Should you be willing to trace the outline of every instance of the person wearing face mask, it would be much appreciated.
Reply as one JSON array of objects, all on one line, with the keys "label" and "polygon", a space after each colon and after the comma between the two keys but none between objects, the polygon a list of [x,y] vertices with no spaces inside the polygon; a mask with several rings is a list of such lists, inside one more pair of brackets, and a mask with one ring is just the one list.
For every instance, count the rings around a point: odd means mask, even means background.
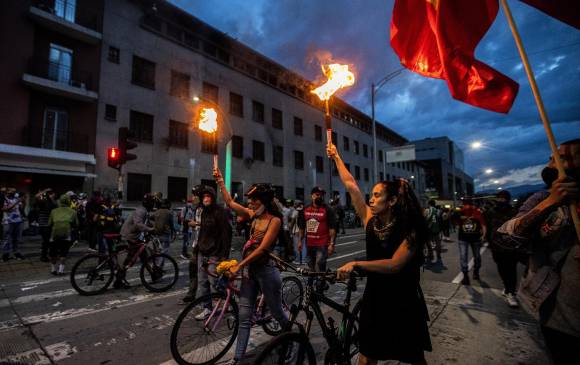
[{"label": "person wearing face mask", "polygon": [[[316,185],[311,191],[312,204],[303,209],[298,218],[299,236],[298,251],[302,251],[302,246],[305,237],[307,250],[307,262],[310,269],[316,271],[326,271],[326,267],[327,257],[333,254],[335,249],[336,229],[336,215],[324,202],[325,191],[320,187]],[[326,289],[321,286],[323,282],[319,282],[318,290]]]},{"label": "person wearing face mask", "polygon": [[535,193],[524,202],[515,218],[510,219],[497,230],[499,234],[496,243],[506,250],[525,251],[529,256],[528,269],[519,286],[518,295],[520,305],[539,321],[544,340],[555,364],[569,364],[577,355],[577,350],[580,345],[580,248],[570,212],[570,202],[578,202],[580,195],[579,183],[580,179],[580,139],[574,139],[560,145],[559,153],[567,176],[558,177],[553,157],[541,173],[548,190]]},{"label": "person wearing face mask", "polygon": [[498,272],[504,285],[504,289],[503,294],[509,306],[513,308],[519,307],[516,296],[517,282],[517,269],[518,257],[515,251],[504,250],[496,244],[497,233],[497,229],[507,221],[516,215],[516,211],[511,205],[511,194],[506,190],[502,190],[496,195],[496,199],[492,207],[484,212],[484,217],[488,228],[486,239],[491,250],[493,259],[497,266]]},{"label": "person wearing face mask", "polygon": [[[204,296],[209,294],[214,291],[217,279],[207,274],[203,267],[204,262],[209,262],[208,271],[215,272],[218,263],[227,259],[230,253],[232,237],[232,229],[228,215],[226,211],[222,206],[217,204],[215,188],[201,185],[196,191],[200,198],[200,209],[197,210],[194,218],[189,224],[197,230],[197,238],[195,242],[194,252],[193,256],[197,258],[197,284],[199,291],[199,296]],[[211,312],[211,303],[209,300],[204,306],[204,310],[196,316],[196,320],[204,320]],[[190,288],[190,293],[184,299],[185,302],[193,299],[193,288]]]},{"label": "person wearing face mask", "polygon": [[246,194],[248,201],[248,209],[233,200],[226,188],[220,171],[216,168],[214,175],[226,204],[239,215],[248,219],[253,219],[251,228],[250,239],[244,246],[241,262],[231,268],[227,274],[234,277],[238,272],[242,271],[242,279],[239,304],[239,330],[235,354],[231,364],[236,364],[244,357],[249,339],[251,326],[251,318],[259,290],[263,293],[265,302],[275,320],[283,327],[287,324],[288,319],[282,308],[282,283],[280,273],[268,255],[273,249],[281,231],[282,221],[282,215],[274,202],[274,189],[268,184],[255,184],[250,187]]},{"label": "person wearing face mask", "polygon": [[353,177],[345,166],[334,145],[330,144],[327,148],[327,155],[335,161],[341,180],[352,197],[353,205],[365,228],[367,261],[351,261],[337,270],[339,279],[347,279],[353,270],[366,273],[367,282],[362,299],[359,321],[359,365],[377,364],[379,360],[397,360],[401,362],[416,364],[426,364],[423,352],[432,350],[427,323],[428,313],[420,285],[420,270],[424,261],[423,246],[429,241],[429,231],[418,200],[407,182],[402,180],[378,182],[372,190],[368,206],[365,202],[365,198]]}]

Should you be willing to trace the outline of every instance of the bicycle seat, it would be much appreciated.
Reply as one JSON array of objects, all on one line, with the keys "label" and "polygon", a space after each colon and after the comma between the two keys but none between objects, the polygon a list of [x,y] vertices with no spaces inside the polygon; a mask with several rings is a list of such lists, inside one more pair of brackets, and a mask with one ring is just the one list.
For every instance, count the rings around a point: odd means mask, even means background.
[{"label": "bicycle seat", "polygon": [[103,237],[104,236],[107,239],[113,239],[121,237],[121,234],[119,233],[104,233]]}]

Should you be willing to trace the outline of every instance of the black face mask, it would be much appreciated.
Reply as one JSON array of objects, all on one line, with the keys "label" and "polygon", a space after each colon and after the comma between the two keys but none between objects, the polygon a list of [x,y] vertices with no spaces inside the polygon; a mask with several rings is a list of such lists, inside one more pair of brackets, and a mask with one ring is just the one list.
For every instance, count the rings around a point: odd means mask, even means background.
[{"label": "black face mask", "polygon": [[320,198],[315,198],[314,201],[315,204],[319,206],[323,204],[324,202],[323,198],[318,197]]},{"label": "black face mask", "polygon": [[[550,167],[545,167],[541,173],[542,178],[547,188],[550,188],[553,182],[558,179],[558,169]],[[580,177],[577,169],[566,169],[565,172],[568,177],[578,181],[580,180]]]}]

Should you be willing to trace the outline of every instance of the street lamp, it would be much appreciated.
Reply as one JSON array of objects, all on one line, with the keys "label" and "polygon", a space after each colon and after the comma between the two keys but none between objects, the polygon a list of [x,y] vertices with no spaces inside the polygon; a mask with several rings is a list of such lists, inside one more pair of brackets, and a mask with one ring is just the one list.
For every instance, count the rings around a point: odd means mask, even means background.
[{"label": "street lamp", "polygon": [[374,81],[371,85],[371,115],[372,121],[373,143],[373,177],[372,181],[373,185],[378,181],[377,162],[377,153],[378,155],[377,146],[376,131],[375,108],[375,98],[376,94],[385,84],[387,82],[394,78],[403,72],[406,68],[401,68],[388,74],[375,84]]},{"label": "street lamp", "polygon": [[489,174],[488,175],[493,173],[494,171],[493,169],[489,168],[485,170],[485,174]]},{"label": "street lamp", "polygon": [[470,145],[471,149],[476,150],[481,149],[483,145],[481,141],[473,141]]}]

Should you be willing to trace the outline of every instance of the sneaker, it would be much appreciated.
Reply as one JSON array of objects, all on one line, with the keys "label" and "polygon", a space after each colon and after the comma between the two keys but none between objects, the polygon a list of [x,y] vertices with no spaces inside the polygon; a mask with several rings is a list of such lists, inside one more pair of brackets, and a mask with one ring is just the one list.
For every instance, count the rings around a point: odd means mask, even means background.
[{"label": "sneaker", "polygon": [[468,273],[464,272],[463,274],[463,278],[461,282],[462,285],[470,285],[470,281],[469,278]]},{"label": "sneaker", "polygon": [[128,289],[131,287],[129,283],[125,280],[118,280],[114,282],[113,287],[116,289]]},{"label": "sneaker", "polygon": [[204,308],[202,312],[201,312],[197,315],[195,317],[196,320],[203,320],[207,319],[207,317],[211,314],[211,310],[207,308]]},{"label": "sneaker", "polygon": [[183,254],[183,252],[180,256],[180,258],[187,260],[191,259],[189,258],[191,257],[187,254]]},{"label": "sneaker", "polygon": [[15,253],[14,255],[17,260],[23,260],[24,258],[22,254],[20,253]]},{"label": "sneaker", "polygon": [[225,362],[223,365],[235,365],[239,364],[239,360],[238,360],[234,358],[230,360]]},{"label": "sneaker", "polygon": [[96,253],[97,251],[96,249],[92,248],[88,247],[90,248],[87,248],[87,251],[91,253]]},{"label": "sneaker", "polygon": [[195,295],[187,294],[186,296],[182,298],[181,302],[184,304],[190,303],[194,301],[195,299]]},{"label": "sneaker", "polygon": [[509,307],[514,308],[520,307],[519,306],[519,304],[515,295],[511,293],[507,293],[506,295],[505,293],[505,297]]}]

